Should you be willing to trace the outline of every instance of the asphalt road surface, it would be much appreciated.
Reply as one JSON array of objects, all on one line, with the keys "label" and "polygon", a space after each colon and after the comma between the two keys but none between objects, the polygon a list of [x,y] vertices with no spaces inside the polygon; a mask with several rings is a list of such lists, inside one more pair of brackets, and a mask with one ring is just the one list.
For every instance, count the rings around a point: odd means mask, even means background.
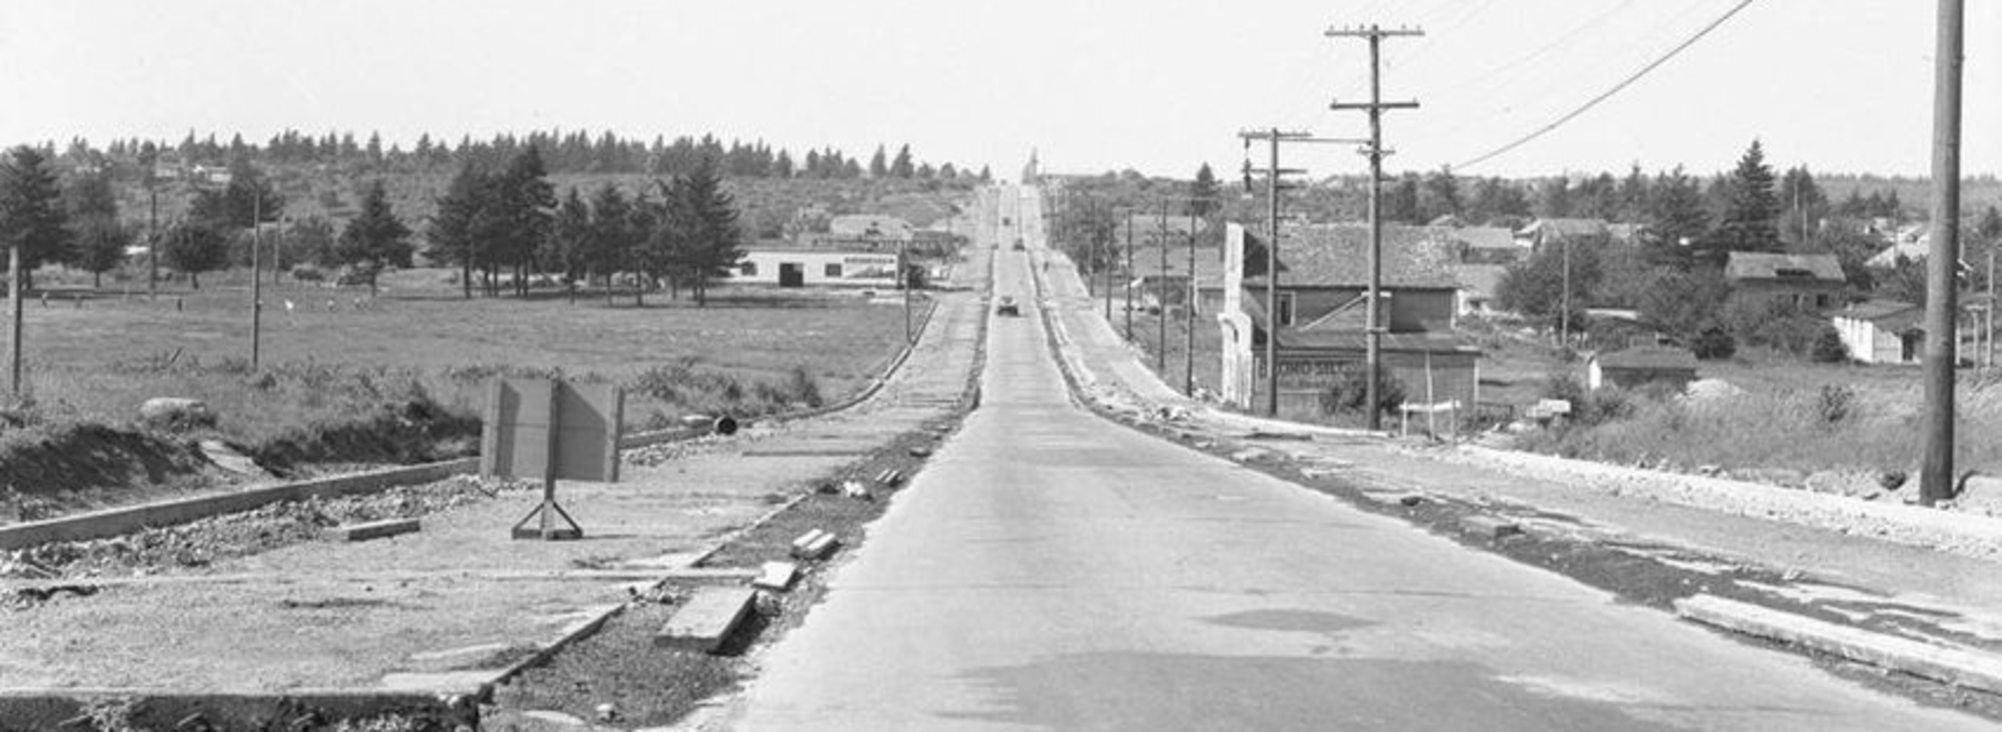
[{"label": "asphalt road surface", "polygon": [[[1871,691],[1825,674],[1800,657],[1751,647],[1555,575],[1470,549],[1256,472],[1116,426],[1071,404],[1033,308],[992,322],[982,405],[870,533],[866,544],[834,578],[826,602],[761,659],[762,671],[719,721],[730,729],[892,730],[896,729],[1865,730],[1986,729],[1981,720]],[[1028,255],[1001,247],[994,291],[1034,305]],[[1020,202],[1015,222],[1039,217],[1033,199]],[[1017,190],[1004,187],[1001,209],[1014,212]],[[1032,249],[1042,245],[1033,225],[1024,232]]]}]

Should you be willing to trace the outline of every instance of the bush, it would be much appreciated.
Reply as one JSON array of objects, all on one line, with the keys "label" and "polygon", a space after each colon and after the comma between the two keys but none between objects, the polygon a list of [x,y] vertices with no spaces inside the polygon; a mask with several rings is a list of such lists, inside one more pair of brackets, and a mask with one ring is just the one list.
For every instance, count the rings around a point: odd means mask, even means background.
[{"label": "bush", "polygon": [[[1337,369],[1333,384],[1321,394],[1320,405],[1323,414],[1351,413],[1362,412],[1367,402],[1368,368],[1360,364],[1344,364]],[[1387,368],[1379,372],[1378,387],[1378,410],[1386,412],[1393,411],[1405,401],[1406,393],[1403,383],[1394,377]]]},{"label": "bush", "polygon": [[1817,363],[1848,363],[1851,358],[1847,345],[1843,342],[1838,331],[1831,325],[1824,323],[1821,332],[1814,341],[1810,355],[1812,360]]},{"label": "bush", "polygon": [[1736,342],[1730,333],[1720,325],[1711,324],[1698,332],[1690,344],[1693,354],[1700,360],[1722,360],[1731,358],[1735,354]]},{"label": "bush", "polygon": [[1852,388],[1843,385],[1830,384],[1821,386],[1818,392],[1816,402],[1816,413],[1824,425],[1832,425],[1843,421],[1852,415],[1857,401],[1857,394]]}]

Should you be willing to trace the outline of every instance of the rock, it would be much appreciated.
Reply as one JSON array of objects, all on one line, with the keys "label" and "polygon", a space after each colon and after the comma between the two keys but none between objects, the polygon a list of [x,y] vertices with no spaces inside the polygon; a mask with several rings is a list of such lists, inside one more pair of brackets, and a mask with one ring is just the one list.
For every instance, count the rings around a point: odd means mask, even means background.
[{"label": "rock", "polygon": [[219,440],[204,440],[199,442],[199,448],[210,462],[227,471],[243,475],[261,477],[271,477],[271,473],[260,466],[251,458]]},{"label": "rock", "polygon": [[1860,496],[1870,493],[1881,492],[1880,477],[1873,471],[1835,470],[1826,470],[1813,473],[1804,480],[1804,487],[1813,492],[1827,494],[1849,496]]},{"label": "rock", "polygon": [[1723,471],[1722,466],[1712,464],[1701,465],[1696,467],[1695,472],[1698,476],[1713,477],[1720,475]]},{"label": "rock", "polygon": [[1877,473],[1879,486],[1886,490],[1896,490],[1903,486],[1908,480],[1908,473],[1903,470],[1884,470]]},{"label": "rock", "polygon": [[1962,510],[1991,515],[2002,508],[2002,476],[1994,476],[1975,474],[1963,479],[1953,500]]},{"label": "rock", "polygon": [[908,450],[908,454],[913,457],[922,458],[929,458],[932,454],[932,450],[927,447],[913,447]]},{"label": "rock", "polygon": [[560,712],[548,710],[530,710],[522,713],[522,716],[555,725],[581,727],[585,725],[585,721],[576,717]]},{"label": "rock", "polygon": [[620,714],[615,704],[607,702],[597,705],[594,709],[596,720],[601,723],[610,723],[618,721]]},{"label": "rock", "polygon": [[190,398],[156,397],[144,401],[139,411],[141,421],[151,427],[176,431],[215,426],[217,417],[204,401]]},{"label": "rock", "polygon": [[1269,456],[1270,452],[1266,450],[1258,448],[1247,448],[1230,454],[1230,459],[1237,462],[1251,462]]},{"label": "rock", "polygon": [[841,484],[841,493],[847,497],[866,501],[870,501],[875,498],[866,485],[859,481],[847,480]]},{"label": "rock", "polygon": [[1779,468],[1750,468],[1730,471],[1729,475],[1732,479],[1747,482],[1752,482],[1789,488],[1801,488],[1805,483],[1805,476],[1798,470]]}]

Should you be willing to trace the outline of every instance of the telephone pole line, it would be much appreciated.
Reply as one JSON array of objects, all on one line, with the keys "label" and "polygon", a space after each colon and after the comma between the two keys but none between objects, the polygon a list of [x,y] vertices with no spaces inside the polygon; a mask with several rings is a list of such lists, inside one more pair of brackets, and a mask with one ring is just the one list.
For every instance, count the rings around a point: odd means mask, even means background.
[{"label": "telephone pole line", "polygon": [[[1280,143],[1286,142],[1354,144],[1361,141],[1349,139],[1319,138],[1307,132],[1271,130],[1249,130],[1240,132],[1239,136],[1248,148],[1253,140],[1263,140],[1269,142],[1270,158],[1269,167],[1263,169],[1267,176],[1268,208],[1268,240],[1266,244],[1266,271],[1265,310],[1267,323],[1264,353],[1265,359],[1266,399],[1264,411],[1267,416],[1276,416],[1278,411],[1277,331],[1280,325],[1278,309],[1278,267],[1280,190],[1292,187],[1279,181],[1282,175],[1304,173],[1304,169],[1286,169],[1279,166]],[[1251,174],[1255,170],[1247,160],[1244,170],[1246,187],[1249,191]]]},{"label": "telephone pole line", "polygon": [[1382,159],[1387,153],[1382,144],[1382,112],[1389,109],[1416,109],[1417,101],[1382,102],[1380,76],[1381,67],[1380,52],[1381,41],[1385,38],[1422,36],[1424,31],[1416,29],[1382,29],[1374,24],[1364,29],[1329,28],[1324,35],[1331,38],[1362,38],[1368,41],[1370,53],[1370,101],[1349,103],[1333,101],[1329,107],[1334,110],[1362,110],[1367,112],[1370,125],[1370,138],[1363,152],[1370,160],[1370,182],[1369,209],[1370,244],[1368,260],[1369,277],[1366,307],[1366,353],[1367,367],[1366,400],[1367,428],[1374,431],[1382,429],[1380,405],[1381,339],[1384,328],[1381,316],[1382,180]]},{"label": "telephone pole line", "polygon": [[1964,0],[1938,0],[1932,175],[1932,230],[1928,260],[1927,298],[1924,319],[1924,441],[1919,502],[1928,507],[1953,497],[1955,425],[1955,369],[1957,365],[1957,301],[1956,266],[1959,260],[1961,107]]}]

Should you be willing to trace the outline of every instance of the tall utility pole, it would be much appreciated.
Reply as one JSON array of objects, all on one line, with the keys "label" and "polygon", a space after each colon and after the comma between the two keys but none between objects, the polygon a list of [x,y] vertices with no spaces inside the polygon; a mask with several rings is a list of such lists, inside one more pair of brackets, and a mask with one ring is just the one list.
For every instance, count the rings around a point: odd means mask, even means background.
[{"label": "tall utility pole", "polygon": [[1165,294],[1165,290],[1158,287],[1158,281],[1165,281],[1168,265],[1168,239],[1166,230],[1167,214],[1167,199],[1161,200],[1157,231],[1156,245],[1159,253],[1159,278],[1157,282],[1157,322],[1158,326],[1157,345],[1157,362],[1156,373],[1165,378],[1168,312]]},{"label": "tall utility pole", "polygon": [[1128,342],[1133,341],[1133,290],[1132,286],[1133,272],[1133,254],[1134,250],[1133,241],[1133,216],[1130,211],[1124,218],[1126,233],[1125,254],[1125,270],[1126,284],[1124,288],[1125,292],[1125,337]]},{"label": "tall utility pole", "polygon": [[253,372],[258,370],[260,364],[261,342],[261,285],[260,236],[262,220],[261,204],[262,194],[261,187],[254,185],[252,189],[253,203],[251,262],[252,269],[251,308],[251,339],[250,364]]},{"label": "tall utility pole", "polygon": [[161,237],[157,225],[158,201],[154,170],[149,168],[146,174],[147,187],[150,201],[148,224],[149,243],[148,248],[148,267],[149,271],[148,288],[148,297],[149,301],[157,298],[158,268],[158,251],[161,244]]},{"label": "tall utility pole", "polygon": [[1381,335],[1385,329],[1380,315],[1381,299],[1382,197],[1382,160],[1386,153],[1382,143],[1381,118],[1385,109],[1413,109],[1419,105],[1414,101],[1385,103],[1381,98],[1380,69],[1380,42],[1387,37],[1414,37],[1424,35],[1421,29],[1384,30],[1374,24],[1367,28],[1349,29],[1332,28],[1325,32],[1327,37],[1359,37],[1368,40],[1370,52],[1370,101],[1357,103],[1332,102],[1330,106],[1335,110],[1365,110],[1370,121],[1370,140],[1363,152],[1370,160],[1369,222],[1370,226],[1369,278],[1366,307],[1366,348],[1367,370],[1366,399],[1367,429],[1374,431],[1382,429],[1380,409]]},{"label": "tall utility pole", "polygon": [[1962,66],[1963,62],[1963,0],[1938,0],[1932,175],[1933,192],[1924,337],[1924,451],[1921,471],[1920,504],[1928,506],[1953,497],[1956,341],[1956,266],[1959,260],[1958,222],[1959,218]]},{"label": "tall utility pole", "polygon": [[1190,221],[1190,228],[1188,236],[1188,284],[1184,309],[1186,321],[1185,346],[1185,395],[1194,398],[1194,354],[1196,322],[1196,308],[1200,292],[1197,277],[1196,245],[1198,212],[1196,199],[1192,199],[1189,211]]},{"label": "tall utility pole", "polygon": [[[1280,326],[1277,307],[1278,271],[1277,251],[1279,244],[1279,192],[1283,187],[1279,178],[1286,173],[1298,173],[1304,171],[1282,169],[1279,164],[1279,150],[1281,141],[1305,141],[1314,139],[1309,132],[1284,132],[1273,128],[1268,130],[1239,132],[1239,136],[1248,145],[1253,140],[1266,140],[1269,144],[1269,166],[1265,170],[1267,175],[1268,213],[1268,240],[1266,244],[1266,267],[1265,309],[1267,324],[1264,353],[1265,363],[1266,401],[1264,411],[1267,416],[1276,416],[1278,409],[1277,331]],[[1246,176],[1248,187],[1251,170],[1247,162]]]},{"label": "tall utility pole", "polygon": [[1100,230],[1099,236],[1104,240],[1107,252],[1102,263],[1102,287],[1104,303],[1104,316],[1109,329],[1112,325],[1112,281],[1113,271],[1112,262],[1118,258],[1118,253],[1112,250],[1114,243],[1112,232]]}]

